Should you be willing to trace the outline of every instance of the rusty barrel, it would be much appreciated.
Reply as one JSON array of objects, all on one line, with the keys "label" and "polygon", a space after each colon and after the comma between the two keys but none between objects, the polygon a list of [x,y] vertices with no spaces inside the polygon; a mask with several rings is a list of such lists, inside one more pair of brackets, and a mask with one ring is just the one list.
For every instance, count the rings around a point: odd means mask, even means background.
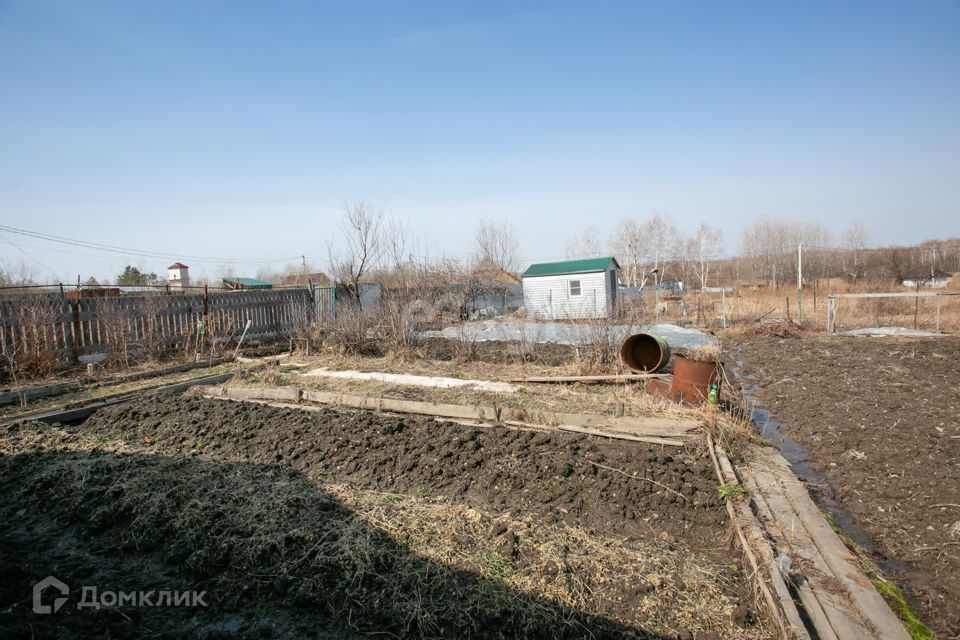
[{"label": "rusty barrel", "polygon": [[719,363],[712,361],[695,360],[678,354],[674,360],[672,391],[674,401],[685,405],[699,405],[706,401],[711,385],[717,385],[719,390],[721,382]]},{"label": "rusty barrel", "polygon": [[640,373],[653,373],[665,367],[669,361],[671,354],[670,347],[664,339],[656,335],[645,333],[629,336],[624,342],[621,348],[621,358],[624,366],[632,371]]}]

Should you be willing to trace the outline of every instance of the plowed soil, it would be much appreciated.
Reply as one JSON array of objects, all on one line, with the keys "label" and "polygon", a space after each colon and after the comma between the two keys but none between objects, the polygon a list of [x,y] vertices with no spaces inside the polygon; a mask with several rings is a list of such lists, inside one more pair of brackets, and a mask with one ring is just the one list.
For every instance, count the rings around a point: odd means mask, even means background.
[{"label": "plowed soil", "polygon": [[[668,638],[766,637],[757,623],[748,579],[737,567],[739,555],[726,547],[728,523],[707,452],[553,432],[544,433],[475,427],[360,412],[304,411],[172,395],[101,409],[80,426],[58,428],[31,424],[0,435],[0,481],[6,546],[0,571],[13,578],[0,593],[26,638],[86,634],[71,624],[38,625],[23,600],[31,582],[50,573],[72,584],[154,584],[160,576],[166,588],[209,588],[217,607],[197,613],[180,610],[164,618],[151,610],[133,622],[113,609],[94,620],[113,637],[163,636],[236,637],[349,637],[356,633],[386,633],[394,637],[625,637]],[[420,557],[433,544],[447,544],[458,541],[440,565]],[[540,596],[502,586],[507,581],[542,586],[561,595]],[[419,511],[435,514],[426,525],[395,520]],[[646,609],[651,611],[650,624],[624,624]],[[468,556],[480,544],[480,576]],[[92,624],[78,611],[66,619]],[[577,606],[556,601],[576,595]]]},{"label": "plowed soil", "polygon": [[[332,411],[310,412],[245,403],[194,398],[121,405],[97,413],[84,424],[85,431],[119,437],[132,446],[147,443],[147,451],[253,463],[280,464],[315,478],[383,491],[452,497],[475,505],[519,514],[533,512],[548,522],[563,522],[606,532],[643,537],[665,532],[711,548],[727,524],[709,457],[705,454],[624,441],[607,441],[579,434],[462,427],[414,417],[390,417],[367,412]],[[626,474],[638,473],[646,479],[637,481]]]},{"label": "plowed soil", "polygon": [[811,451],[811,467],[825,474],[838,502],[870,537],[880,564],[893,567],[895,576],[907,587],[907,596],[918,606],[921,619],[941,637],[960,637],[960,339],[861,338],[823,336],[794,339],[763,338],[748,340],[732,351],[758,386],[756,395],[783,425],[783,433]]}]

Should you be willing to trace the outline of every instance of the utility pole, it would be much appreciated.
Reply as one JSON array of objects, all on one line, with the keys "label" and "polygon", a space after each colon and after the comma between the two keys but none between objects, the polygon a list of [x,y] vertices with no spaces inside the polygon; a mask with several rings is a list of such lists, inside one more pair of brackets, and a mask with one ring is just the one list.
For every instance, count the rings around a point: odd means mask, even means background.
[{"label": "utility pole", "polygon": [[660,319],[659,296],[659,269],[655,269],[651,272],[654,277],[655,293],[655,324],[659,324]]},{"label": "utility pole", "polygon": [[798,261],[797,270],[797,289],[798,311],[798,324],[802,324],[802,293],[801,295],[802,287],[802,241],[798,243],[798,252],[797,257]]}]

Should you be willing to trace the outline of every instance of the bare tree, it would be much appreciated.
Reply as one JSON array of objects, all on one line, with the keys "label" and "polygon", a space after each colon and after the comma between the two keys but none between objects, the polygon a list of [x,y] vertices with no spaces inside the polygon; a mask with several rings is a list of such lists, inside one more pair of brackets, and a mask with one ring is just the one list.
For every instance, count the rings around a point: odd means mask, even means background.
[{"label": "bare tree", "polygon": [[754,280],[768,278],[770,286],[776,286],[781,265],[778,258],[783,249],[783,224],[773,218],[763,217],[744,230],[741,239],[741,253],[750,259]]},{"label": "bare tree", "polygon": [[566,258],[571,259],[600,257],[603,251],[602,245],[597,228],[593,226],[586,229],[569,240],[566,247]]},{"label": "bare tree", "polygon": [[218,265],[217,270],[219,280],[227,279],[236,278],[236,267],[233,263],[227,262],[229,263],[223,263]]},{"label": "bare tree", "polygon": [[0,285],[7,285],[20,286],[36,284],[36,270],[22,259],[13,264],[4,262],[0,263]]},{"label": "bare tree", "polygon": [[623,282],[628,286],[633,287],[640,285],[640,271],[643,260],[642,235],[638,224],[633,220],[622,220],[611,237],[610,245],[622,269]]},{"label": "bare tree", "polygon": [[383,212],[362,201],[350,205],[346,205],[346,210],[340,224],[344,246],[338,253],[332,246],[328,248],[331,272],[337,282],[344,283],[360,306],[361,294],[360,287],[362,279],[377,266],[383,251]]},{"label": "bare tree", "polygon": [[475,230],[475,244],[473,258],[475,265],[487,264],[511,273],[516,273],[519,269],[519,244],[514,234],[512,226],[509,222],[495,223],[486,219],[480,221]]},{"label": "bare tree", "polygon": [[649,276],[656,271],[661,275],[656,280],[661,280],[671,253],[678,253],[679,234],[669,218],[656,211],[648,220],[641,224],[631,220],[622,221],[611,239],[611,245],[618,260],[625,273],[625,279],[628,286],[644,287]]},{"label": "bare tree", "polygon": [[821,225],[814,223],[790,223],[763,216],[744,231],[741,240],[741,253],[750,260],[754,279],[767,278],[770,286],[775,287],[782,283],[795,281],[797,276],[797,248],[801,243],[804,248],[804,259],[805,271],[817,277],[825,273],[831,239],[829,231]]},{"label": "bare tree", "polygon": [[863,277],[863,267],[861,257],[862,252],[867,248],[868,237],[866,228],[863,223],[859,221],[855,221],[846,228],[843,233],[843,246],[845,250],[843,257],[842,267],[844,272],[849,279],[854,281]]},{"label": "bare tree", "polygon": [[687,240],[685,255],[695,275],[699,281],[701,292],[707,285],[707,281],[711,267],[715,261],[722,256],[722,231],[703,223],[699,227],[695,236]]}]

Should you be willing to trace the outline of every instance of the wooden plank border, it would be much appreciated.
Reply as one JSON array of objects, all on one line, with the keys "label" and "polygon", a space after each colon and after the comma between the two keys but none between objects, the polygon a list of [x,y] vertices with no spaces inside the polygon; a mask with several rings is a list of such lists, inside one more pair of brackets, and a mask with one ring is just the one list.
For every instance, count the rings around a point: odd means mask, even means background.
[{"label": "wooden plank border", "polygon": [[693,434],[697,425],[691,422],[672,421],[654,418],[620,417],[540,411],[529,412],[495,405],[463,405],[417,401],[312,390],[302,390],[296,387],[217,387],[203,390],[204,395],[242,400],[270,400],[296,403],[309,402],[350,409],[420,415],[439,418],[521,426],[532,425],[611,438],[682,447],[686,444],[682,439]]}]

